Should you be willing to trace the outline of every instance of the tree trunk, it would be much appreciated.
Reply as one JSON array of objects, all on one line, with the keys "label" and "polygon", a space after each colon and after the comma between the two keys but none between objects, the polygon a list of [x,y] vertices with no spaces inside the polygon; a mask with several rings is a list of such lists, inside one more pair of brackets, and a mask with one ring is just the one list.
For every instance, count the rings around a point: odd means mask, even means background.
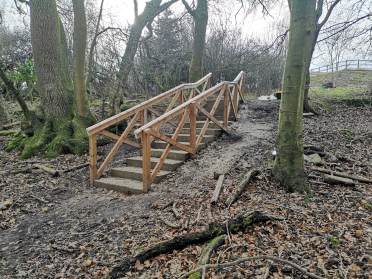
[{"label": "tree trunk", "polygon": [[99,29],[102,16],[104,0],[101,0],[100,8],[98,16],[97,21],[96,27],[93,39],[91,43],[89,51],[88,66],[87,73],[86,86],[89,91],[90,89],[90,84],[92,80],[93,76],[94,51],[97,43],[97,38],[99,34]]},{"label": "tree trunk", "polygon": [[304,88],[308,66],[308,60],[311,55],[312,45],[312,41],[316,25],[316,17],[315,12],[316,4],[316,0],[302,1],[304,0],[289,0],[291,17],[289,44],[283,80],[283,92],[281,102],[279,118],[279,130],[277,147],[278,153],[273,170],[274,176],[291,192],[297,191],[302,192],[305,190],[304,177],[303,144],[303,121],[302,116],[303,112],[304,92]]},{"label": "tree trunk", "polygon": [[7,76],[5,72],[5,68],[3,64],[0,61],[0,78],[3,82],[4,83],[6,88],[14,97],[18,103],[25,117],[27,124],[23,126],[26,126],[32,130],[39,124],[39,120],[35,113],[33,112],[29,109],[27,104],[21,95],[19,91],[15,87],[13,83]]},{"label": "tree trunk", "polygon": [[86,51],[87,31],[87,26],[85,13],[84,0],[73,0],[74,22],[73,47],[74,76],[74,92],[75,100],[76,114],[81,117],[87,117],[89,113],[88,103],[87,99],[85,77],[85,55]]},{"label": "tree trunk", "polygon": [[1,127],[6,124],[8,120],[8,116],[6,111],[4,107],[4,99],[1,95],[0,97],[0,127]]},{"label": "tree trunk", "polygon": [[16,138],[8,145],[7,149],[19,148],[23,148],[22,157],[25,158],[32,156],[37,152],[41,152],[50,157],[67,152],[80,153],[86,149],[87,145],[87,135],[85,129],[89,122],[80,117],[75,117],[74,105],[73,86],[68,70],[67,49],[66,39],[62,23],[58,15],[55,0],[33,0],[30,2],[31,28],[31,40],[38,90],[40,94],[43,121],[34,130],[33,136],[27,137],[20,135]]},{"label": "tree trunk", "polygon": [[204,54],[205,46],[206,32],[208,21],[208,0],[198,0],[196,9],[193,10],[191,14],[193,16],[194,24],[194,37],[192,49],[192,57],[190,66],[189,71],[189,81],[192,82],[196,81],[202,77],[203,58]]},{"label": "tree trunk", "polygon": [[161,5],[162,0],[152,0],[147,2],[144,10],[140,15],[136,15],[136,18],[134,23],[131,27],[125,51],[121,61],[118,76],[119,83],[116,91],[112,99],[112,106],[114,107],[120,94],[125,88],[127,84],[130,73],[133,67],[134,58],[138,48],[143,30],[147,25],[151,25],[156,16],[168,8],[178,0],[171,0]]}]

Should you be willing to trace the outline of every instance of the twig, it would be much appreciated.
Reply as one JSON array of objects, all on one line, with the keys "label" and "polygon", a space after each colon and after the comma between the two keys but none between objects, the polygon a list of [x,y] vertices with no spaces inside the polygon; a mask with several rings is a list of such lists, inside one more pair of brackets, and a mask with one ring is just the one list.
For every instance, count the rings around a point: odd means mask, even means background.
[{"label": "twig", "polygon": [[193,270],[189,272],[183,274],[178,277],[181,278],[185,278],[194,273],[204,268],[207,269],[214,268],[216,269],[228,267],[240,264],[247,261],[264,260],[269,260],[277,262],[288,265],[298,270],[307,276],[311,278],[318,279],[326,279],[315,274],[309,272],[304,268],[290,261],[273,256],[263,255],[260,256],[246,257],[238,259],[234,261],[218,264],[207,264],[203,266],[200,266]]},{"label": "twig", "polygon": [[181,219],[181,215],[178,211],[176,207],[177,203],[178,202],[174,202],[172,206],[172,211],[175,217],[179,219],[180,217]]},{"label": "twig", "polygon": [[172,228],[177,228],[177,229],[181,227],[179,224],[175,224],[167,220],[161,216],[159,217],[162,222],[168,226]]}]

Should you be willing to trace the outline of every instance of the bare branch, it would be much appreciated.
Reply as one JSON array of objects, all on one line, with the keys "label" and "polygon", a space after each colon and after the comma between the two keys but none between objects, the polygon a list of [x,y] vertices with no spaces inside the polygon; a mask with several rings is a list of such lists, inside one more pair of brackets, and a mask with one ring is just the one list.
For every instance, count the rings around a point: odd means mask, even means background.
[{"label": "bare branch", "polygon": [[194,11],[190,6],[186,0],[182,0],[182,2],[189,14],[193,16],[194,15]]},{"label": "bare branch", "polygon": [[339,3],[342,0],[335,0],[330,6],[328,9],[328,10],[323,20],[318,24],[317,25],[318,30],[320,30],[328,20],[334,9]]},{"label": "bare branch", "polygon": [[138,4],[137,0],[133,0],[134,6],[134,11],[135,19],[139,18],[138,17]]}]

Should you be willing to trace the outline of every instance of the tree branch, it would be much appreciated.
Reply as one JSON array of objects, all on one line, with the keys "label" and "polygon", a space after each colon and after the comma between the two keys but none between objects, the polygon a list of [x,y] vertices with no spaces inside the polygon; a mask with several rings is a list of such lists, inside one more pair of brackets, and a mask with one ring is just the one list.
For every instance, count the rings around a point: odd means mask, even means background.
[{"label": "tree branch", "polygon": [[335,0],[330,6],[326,14],[324,19],[318,24],[317,25],[318,30],[320,30],[328,20],[331,14],[334,9],[339,3],[342,0]]},{"label": "tree branch", "polygon": [[187,2],[186,0],[182,0],[182,2],[186,9],[190,15],[194,16],[195,12]]},{"label": "tree branch", "polygon": [[133,0],[134,6],[134,11],[135,19],[139,18],[138,17],[138,4],[137,0]]},{"label": "tree branch", "polygon": [[281,263],[287,265],[288,265],[298,270],[307,276],[314,279],[324,279],[324,278],[317,275],[309,272],[304,268],[290,261],[276,257],[273,256],[263,255],[262,256],[244,257],[231,262],[229,262],[218,264],[208,264],[200,266],[197,268],[187,273],[183,274],[178,278],[180,279],[185,278],[198,271],[213,268],[218,269],[237,265],[247,261],[264,260],[269,260]]}]

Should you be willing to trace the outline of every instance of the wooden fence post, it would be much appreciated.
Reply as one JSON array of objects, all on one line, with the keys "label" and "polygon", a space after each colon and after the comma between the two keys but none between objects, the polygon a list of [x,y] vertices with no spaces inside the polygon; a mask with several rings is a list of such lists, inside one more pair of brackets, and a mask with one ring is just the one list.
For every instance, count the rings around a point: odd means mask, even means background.
[{"label": "wooden fence post", "polygon": [[190,136],[189,138],[190,142],[190,146],[195,152],[195,154],[197,150],[196,141],[196,113],[197,115],[196,109],[197,111],[195,103],[191,103],[189,106],[189,110],[190,132]]},{"label": "wooden fence post", "polygon": [[224,93],[224,124],[223,122],[224,128],[227,128],[228,124],[229,110],[229,98],[228,93],[229,95],[229,90],[226,89]]},{"label": "wooden fence post", "polygon": [[97,143],[96,136],[94,133],[93,135],[89,135],[89,158],[90,178],[90,184],[92,187],[97,176]]},{"label": "wooden fence post", "polygon": [[150,134],[145,131],[144,130],[141,134],[142,144],[142,148],[143,168],[143,189],[144,193],[149,191],[149,187],[151,184],[151,143]]}]

